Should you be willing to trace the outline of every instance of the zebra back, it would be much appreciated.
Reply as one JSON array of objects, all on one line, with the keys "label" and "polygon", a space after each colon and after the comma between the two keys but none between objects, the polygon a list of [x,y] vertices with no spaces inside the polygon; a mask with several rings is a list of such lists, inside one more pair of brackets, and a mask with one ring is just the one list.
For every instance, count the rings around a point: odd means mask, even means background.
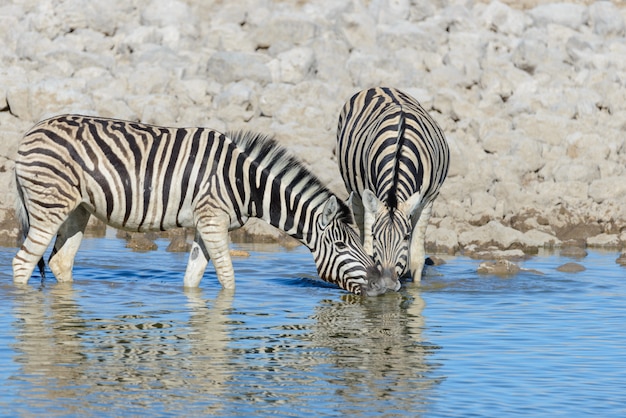
[{"label": "zebra back", "polygon": [[378,87],[356,93],[342,108],[338,125],[338,157],[340,170],[349,191],[354,191],[360,198],[365,189],[369,189],[386,203],[389,208],[396,208],[399,201],[405,201],[416,193],[421,193],[423,202],[431,201],[436,197],[448,171],[449,161],[449,149],[441,128],[422,106],[412,97],[396,89]]}]

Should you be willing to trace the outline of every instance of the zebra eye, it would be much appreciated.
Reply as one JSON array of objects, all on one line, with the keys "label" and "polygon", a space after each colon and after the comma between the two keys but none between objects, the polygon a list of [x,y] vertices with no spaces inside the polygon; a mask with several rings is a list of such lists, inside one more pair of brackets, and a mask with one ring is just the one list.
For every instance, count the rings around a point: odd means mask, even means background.
[{"label": "zebra eye", "polygon": [[404,240],[406,241],[410,241],[411,237],[411,234],[409,233],[405,235]]},{"label": "zebra eye", "polygon": [[346,244],[342,241],[335,241],[335,243],[334,244],[337,249],[342,250],[346,249],[347,248],[347,244]]}]

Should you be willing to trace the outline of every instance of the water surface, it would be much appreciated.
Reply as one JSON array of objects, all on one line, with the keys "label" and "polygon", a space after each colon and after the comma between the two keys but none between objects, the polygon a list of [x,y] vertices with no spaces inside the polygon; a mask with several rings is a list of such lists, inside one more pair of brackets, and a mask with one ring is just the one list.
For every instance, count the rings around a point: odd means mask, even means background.
[{"label": "water surface", "polygon": [[12,285],[10,263],[16,249],[0,248],[0,411],[8,416],[115,416],[124,415],[177,416],[521,416],[626,416],[626,307],[626,270],[614,263],[618,253],[593,252],[579,262],[588,270],[573,275],[555,270],[568,259],[546,255],[523,262],[522,267],[541,270],[545,274],[522,273],[508,279],[476,274],[477,261],[462,257],[449,258],[443,266],[430,267],[421,285],[407,283],[400,292],[373,298],[359,298],[318,281],[311,255],[303,246],[290,251],[274,245],[236,246],[250,252],[250,257],[234,259],[237,287],[235,292],[222,291],[210,265],[198,291],[183,291],[181,285],[188,254],[164,252],[167,242],[158,240],[159,250],[140,254],[126,249],[121,239],[85,239],[77,257],[74,284],[57,284],[52,277],[41,285],[37,275],[24,288]]}]

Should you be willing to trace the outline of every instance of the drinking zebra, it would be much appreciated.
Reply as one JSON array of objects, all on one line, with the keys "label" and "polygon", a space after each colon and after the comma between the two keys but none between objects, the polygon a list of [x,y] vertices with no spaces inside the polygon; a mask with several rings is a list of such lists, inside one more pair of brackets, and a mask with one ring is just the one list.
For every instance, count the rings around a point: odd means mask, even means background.
[{"label": "drinking zebra", "polygon": [[365,250],[374,257],[376,263],[399,277],[410,271],[414,281],[421,280],[425,257],[424,241],[433,203],[447,174],[449,163],[449,149],[443,133],[437,123],[415,99],[400,91],[392,88],[373,88],[356,93],[344,106],[339,117],[337,153],[339,167],[346,186],[349,191],[356,221],[359,226]]},{"label": "drinking zebra", "polygon": [[261,218],[302,242],[312,253],[321,278],[353,293],[375,295],[397,287],[389,277],[384,277],[364,251],[356,233],[350,208],[338,199],[310,172],[284,149],[262,134],[236,133],[230,136],[204,128],[167,128],[125,121],[75,115],[64,115],[40,122],[27,133],[19,145],[15,173],[25,240],[13,261],[14,283],[27,283],[37,263],[43,275],[43,254],[53,238],[57,236],[49,261],[50,267],[58,281],[71,281],[74,259],[89,218],[92,214],[113,227],[135,231],[162,231],[179,227],[195,227],[196,232],[184,278],[184,287],[198,287],[208,262],[212,258],[218,279],[224,288],[235,288],[234,273],[230,255],[228,231],[243,226],[249,217]]}]

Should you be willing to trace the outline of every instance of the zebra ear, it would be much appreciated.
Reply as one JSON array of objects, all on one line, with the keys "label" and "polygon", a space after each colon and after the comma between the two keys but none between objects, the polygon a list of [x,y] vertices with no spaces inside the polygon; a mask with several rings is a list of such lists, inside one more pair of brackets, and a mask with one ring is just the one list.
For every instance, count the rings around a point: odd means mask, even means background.
[{"label": "zebra ear", "polygon": [[422,196],[420,192],[417,192],[409,197],[406,201],[400,203],[400,208],[405,215],[409,218],[415,212],[422,203]]},{"label": "zebra ear", "polygon": [[321,218],[321,225],[324,229],[331,222],[338,210],[339,206],[336,198],[333,194],[328,200],[324,206]]},{"label": "zebra ear", "polygon": [[375,214],[379,209],[382,203],[375,194],[368,189],[364,189],[362,199],[363,197],[363,205],[365,209],[366,213]]},{"label": "zebra ear", "polygon": [[354,191],[352,191],[349,196],[345,203],[351,210],[353,207],[353,201]]}]

